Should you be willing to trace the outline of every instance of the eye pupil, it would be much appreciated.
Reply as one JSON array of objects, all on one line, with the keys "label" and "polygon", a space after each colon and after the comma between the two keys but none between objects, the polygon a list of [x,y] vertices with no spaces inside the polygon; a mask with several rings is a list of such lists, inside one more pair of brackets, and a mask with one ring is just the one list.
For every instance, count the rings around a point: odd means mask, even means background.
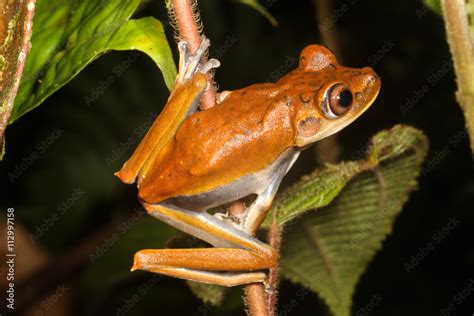
[{"label": "eye pupil", "polygon": [[339,105],[345,108],[349,107],[352,103],[353,99],[352,93],[347,89],[344,89],[339,95]]},{"label": "eye pupil", "polygon": [[336,83],[329,88],[326,93],[326,98],[323,105],[326,115],[330,118],[336,118],[341,116],[348,112],[353,103],[353,95],[351,91],[347,85],[343,83]]}]

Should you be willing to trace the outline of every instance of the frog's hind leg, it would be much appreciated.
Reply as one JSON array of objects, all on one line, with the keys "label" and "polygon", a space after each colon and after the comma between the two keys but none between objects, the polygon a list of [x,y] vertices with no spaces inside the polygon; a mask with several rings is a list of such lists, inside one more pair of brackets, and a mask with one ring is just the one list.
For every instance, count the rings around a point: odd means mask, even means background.
[{"label": "frog's hind leg", "polygon": [[150,214],[185,232],[212,244],[215,248],[179,249],[156,249],[142,250],[136,253],[132,270],[138,269],[201,282],[230,286],[265,281],[265,273],[252,271],[272,268],[276,263],[278,257],[274,249],[255,238],[205,212],[195,212],[168,205],[155,205],[143,204]]},{"label": "frog's hind leg", "polygon": [[181,268],[156,267],[148,271],[165,275],[172,277],[193,281],[229,287],[253,283],[265,282],[266,278],[266,274],[262,272],[251,272],[245,273],[205,271],[201,270],[196,270]]}]

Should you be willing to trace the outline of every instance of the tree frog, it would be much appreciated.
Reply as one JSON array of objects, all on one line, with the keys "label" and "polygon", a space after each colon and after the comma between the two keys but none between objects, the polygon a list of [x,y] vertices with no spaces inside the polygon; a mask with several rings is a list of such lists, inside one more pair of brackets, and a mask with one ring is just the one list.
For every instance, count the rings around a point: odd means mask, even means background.
[{"label": "tree frog", "polygon": [[[321,45],[308,45],[301,53],[298,67],[274,83],[258,83],[236,91],[220,93],[216,107],[198,111],[200,97],[207,87],[206,73],[220,65],[215,59],[200,63],[210,44],[208,38],[203,38],[201,45],[194,55],[189,53],[185,41],[178,44],[180,55],[179,70],[175,86],[163,110],[131,157],[116,174],[125,183],[137,182],[139,199],[149,214],[175,227],[208,243],[214,247],[191,249],[147,249],[136,252],[132,270],[138,269],[185,279],[226,286],[232,286],[265,281],[266,275],[262,270],[273,267],[279,258],[274,249],[253,236],[267,214],[282,179],[294,163],[301,151],[313,143],[339,131],[352,122],[368,109],[378,94],[381,84],[380,77],[370,68],[349,68],[339,65],[333,53]],[[238,219],[229,220],[220,213],[212,215],[207,210],[250,196],[257,196]]]}]

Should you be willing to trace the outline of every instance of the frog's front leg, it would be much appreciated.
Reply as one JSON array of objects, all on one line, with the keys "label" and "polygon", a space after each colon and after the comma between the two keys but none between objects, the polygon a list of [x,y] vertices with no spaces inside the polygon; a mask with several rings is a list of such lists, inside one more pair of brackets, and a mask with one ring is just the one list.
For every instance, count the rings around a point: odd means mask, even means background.
[{"label": "frog's front leg", "polygon": [[188,43],[184,41],[180,41],[178,44],[179,54],[180,52],[179,65],[179,70],[178,75],[176,81],[178,83],[182,83],[190,79],[195,74],[198,72],[205,74],[214,68],[218,68],[220,66],[220,62],[216,59],[209,59],[206,63],[202,63],[202,59],[206,53],[210,45],[210,41],[207,37],[203,36],[200,46],[193,55],[190,55],[188,49]]},{"label": "frog's front leg", "polygon": [[144,206],[151,215],[175,227],[207,242],[216,248],[178,249],[154,249],[142,250],[136,253],[132,270],[139,269],[194,281],[209,283],[225,286],[232,286],[265,281],[266,273],[253,271],[257,270],[268,269],[276,264],[278,256],[274,249],[229,224],[218,219],[205,212],[189,211],[169,204],[153,205],[144,203]]},{"label": "frog's front leg", "polygon": [[212,69],[219,66],[219,61],[212,59],[204,64],[200,63],[210,44],[209,40],[204,36],[201,45],[198,49],[195,54],[190,54],[187,49],[187,43],[183,41],[179,43],[178,47],[180,52],[179,71],[175,85],[166,105],[132,155],[129,159],[116,174],[124,183],[133,183],[139,174],[145,175],[151,163],[157,163],[159,155],[172,138],[183,121],[191,114],[197,110],[200,98],[207,86],[207,81],[205,74]]}]

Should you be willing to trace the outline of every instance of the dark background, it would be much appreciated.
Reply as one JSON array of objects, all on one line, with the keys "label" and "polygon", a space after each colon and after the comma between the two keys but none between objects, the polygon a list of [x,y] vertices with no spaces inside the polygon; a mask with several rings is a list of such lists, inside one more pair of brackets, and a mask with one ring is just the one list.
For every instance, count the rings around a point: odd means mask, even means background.
[{"label": "dark background", "polygon": [[[122,184],[113,174],[129,156],[139,139],[133,132],[162,108],[168,94],[162,78],[152,61],[142,54],[113,52],[97,60],[70,83],[8,129],[6,155],[0,166],[1,207],[15,207],[16,226],[26,228],[25,239],[30,241],[40,225],[63,207],[64,211],[32,246],[16,245],[22,261],[32,263],[45,260],[51,268],[28,282],[30,293],[18,282],[17,292],[19,313],[23,313],[22,297],[35,298],[42,315],[66,314],[77,315],[89,314],[118,315],[129,307],[129,315],[171,314],[188,315],[244,315],[239,289],[233,289],[220,309],[205,305],[194,296],[183,281],[169,278],[153,279],[153,275],[137,272],[132,274],[127,271],[137,244],[153,243],[154,236],[160,236],[163,225],[143,215],[136,197],[136,187]],[[382,90],[376,102],[369,111],[339,134],[342,159],[351,159],[374,133],[400,123],[413,125],[426,133],[430,141],[430,153],[419,181],[419,190],[413,194],[395,224],[393,230],[359,282],[354,298],[353,315],[473,315],[474,287],[459,305],[455,295],[467,287],[474,274],[473,224],[474,182],[471,157],[462,114],[454,96],[456,87],[441,17],[424,7],[420,1],[400,1],[354,0],[333,25],[340,45],[338,57],[346,65],[354,67],[372,66],[382,78]],[[212,41],[211,57],[219,58],[222,64],[215,77],[222,90],[233,90],[253,83],[274,80],[277,74],[294,68],[290,61],[308,44],[322,42],[312,1],[267,1],[269,10],[280,23],[275,29],[260,15],[248,7],[227,1],[207,0],[200,4],[206,34]],[[314,293],[307,296],[289,311],[288,307],[300,288],[284,280],[281,286],[280,315],[329,315],[323,303]],[[86,240],[101,238],[111,226],[132,215],[126,237],[115,242],[104,258],[93,264],[88,254],[80,250]],[[409,273],[404,264],[411,261],[452,219],[459,221]],[[314,149],[309,149],[298,162],[284,185],[316,167]],[[167,20],[163,3],[157,1],[144,4],[137,16],[153,15],[163,21]],[[12,181],[9,176],[18,164],[35,152],[39,154],[26,171]],[[114,80],[87,106],[85,98],[96,93],[110,75]],[[375,296],[384,297],[370,312],[362,310]],[[49,291],[58,302],[45,304],[45,296]],[[69,251],[89,257],[84,264]],[[119,77],[113,70],[118,64],[125,68]],[[157,283],[142,295],[143,284]],[[173,29],[166,24],[167,34],[172,42]],[[340,9],[344,1],[333,1],[334,9]],[[453,312],[444,312],[450,303],[456,308]],[[130,304],[137,293],[139,300]],[[127,67],[125,60],[134,60]],[[61,293],[61,284],[68,289]]]}]

